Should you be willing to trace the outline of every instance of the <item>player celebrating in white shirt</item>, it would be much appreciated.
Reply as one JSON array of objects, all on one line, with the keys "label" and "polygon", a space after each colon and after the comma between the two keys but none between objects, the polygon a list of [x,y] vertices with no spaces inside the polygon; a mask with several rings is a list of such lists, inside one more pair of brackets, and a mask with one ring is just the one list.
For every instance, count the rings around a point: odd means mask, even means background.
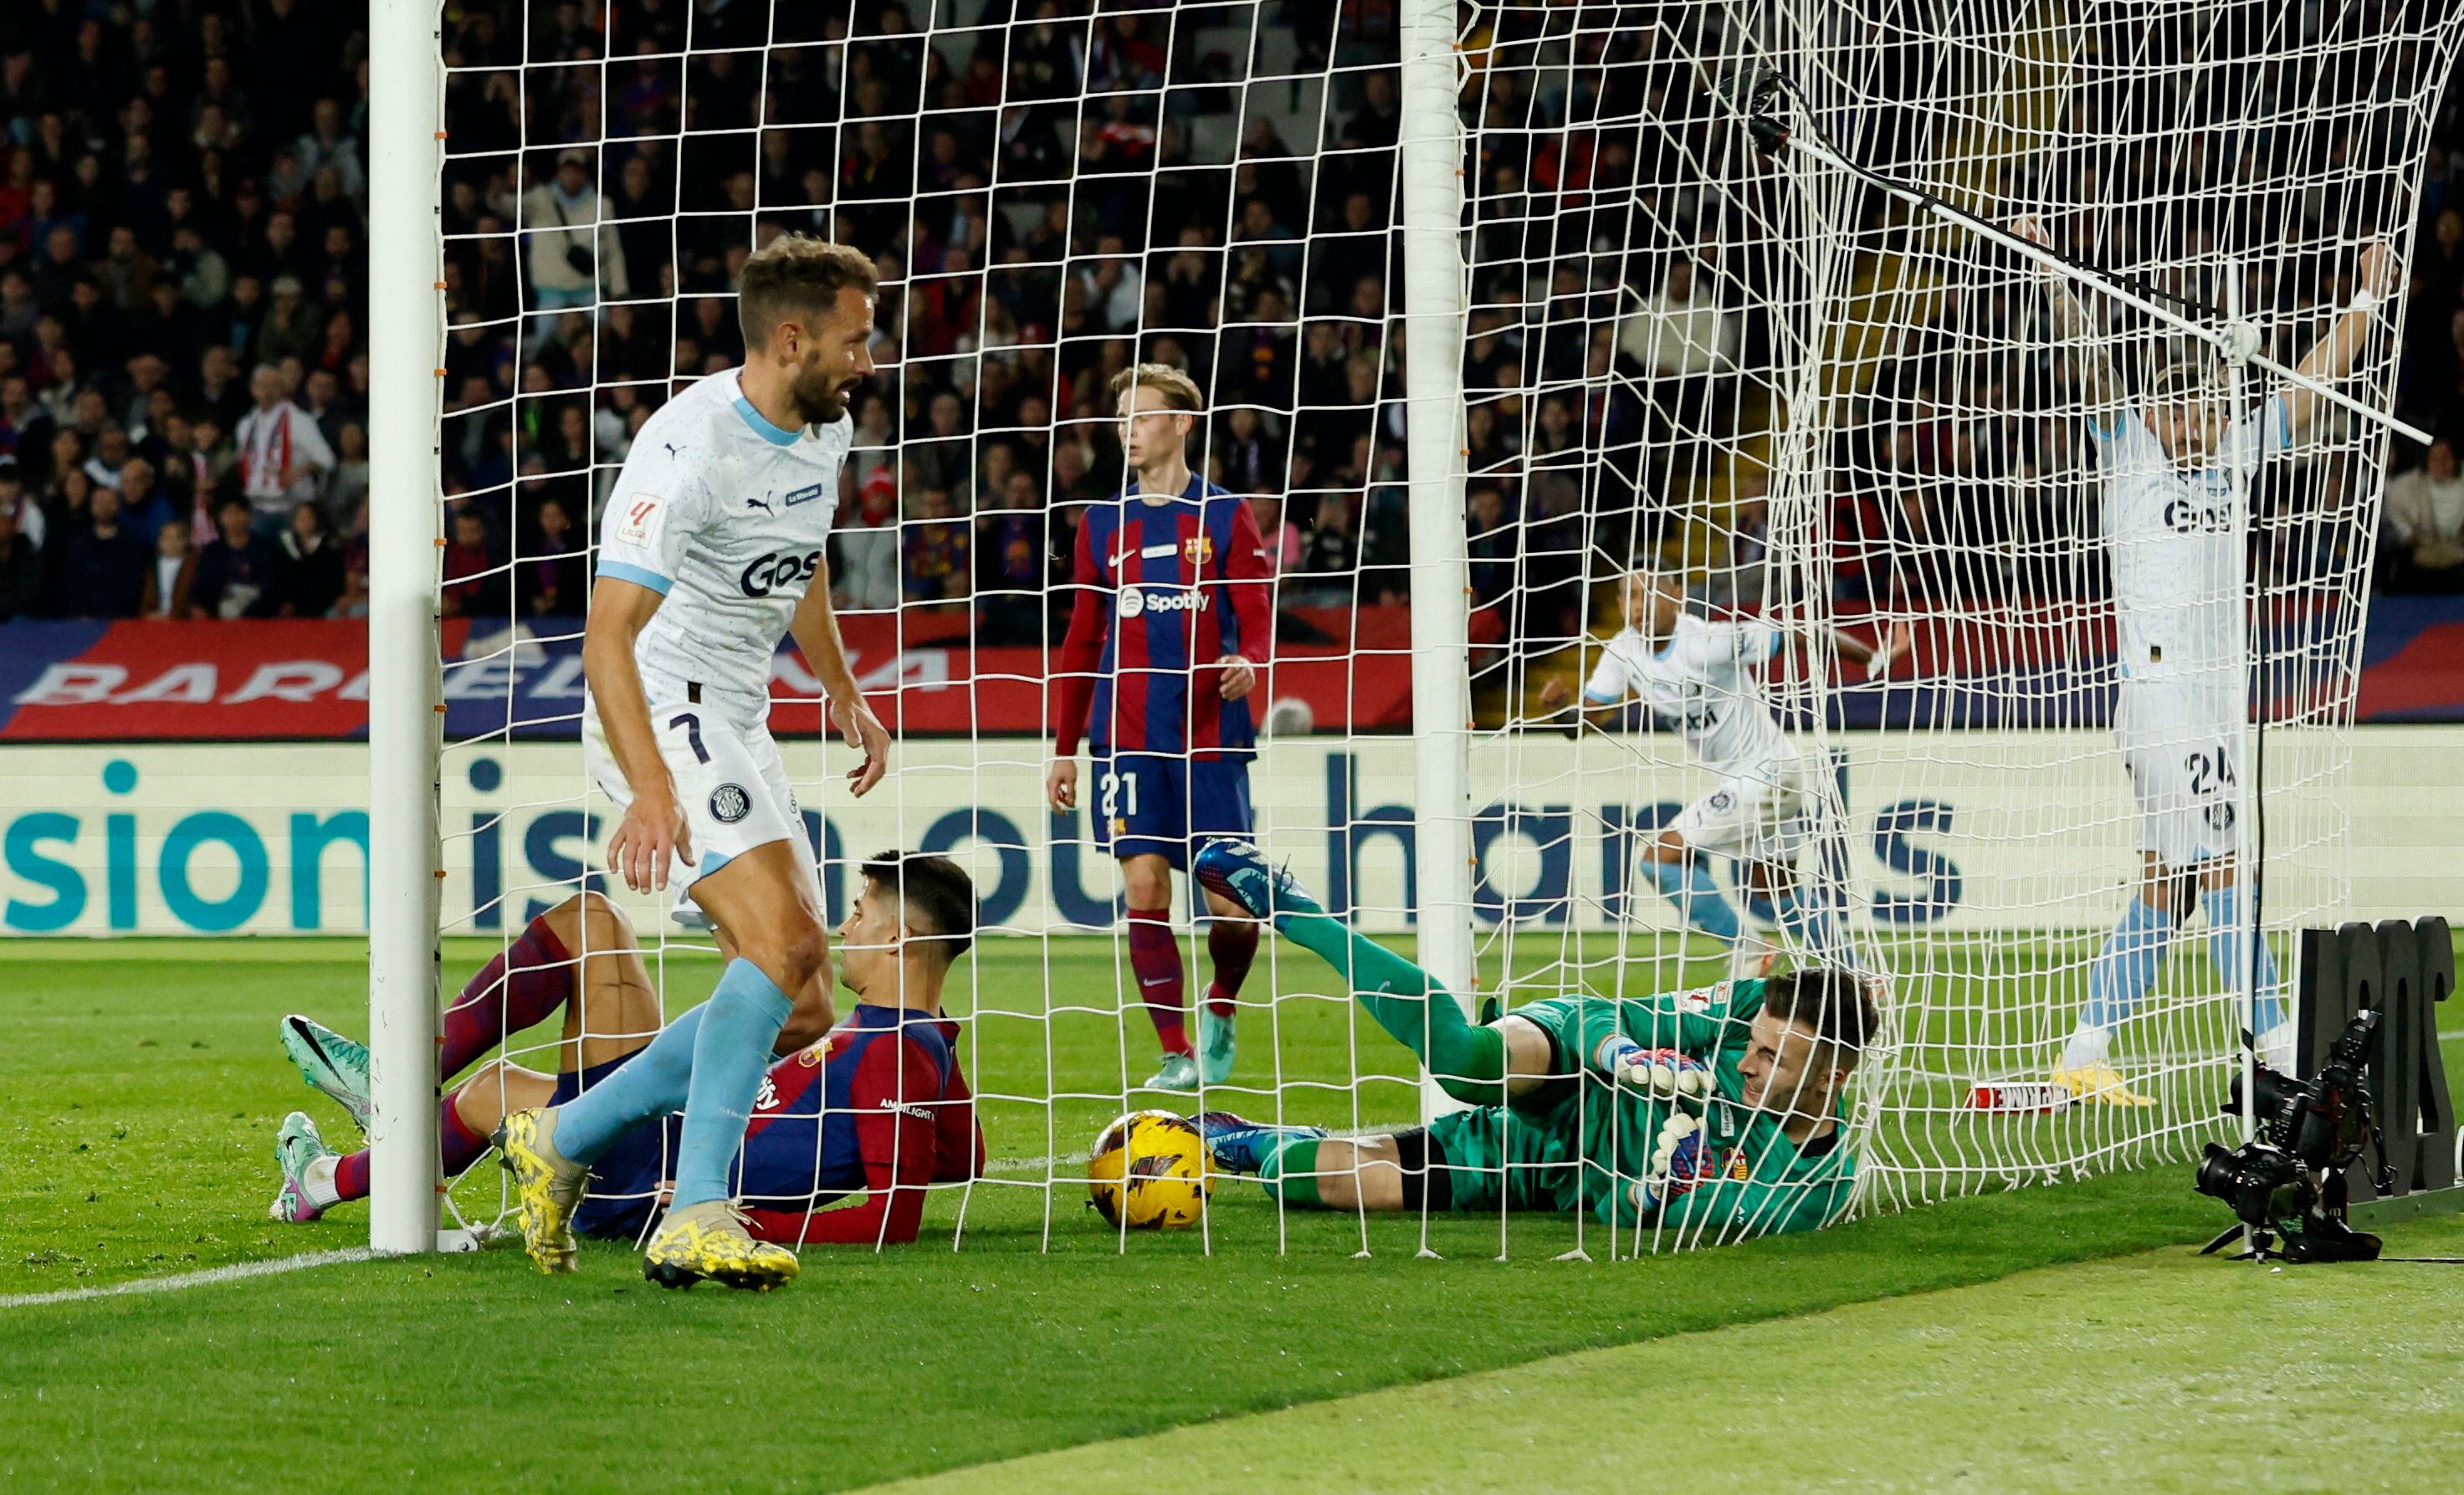
[{"label": "player celebrating in white shirt", "polygon": [[887,770],[889,735],[859,695],[831,609],[825,548],[853,430],[846,400],[869,374],[876,278],[870,260],[853,249],[788,233],[750,256],[739,280],[739,317],[749,355],[742,369],[703,378],[656,412],[635,439],[608,506],[584,644],[584,756],[594,779],[624,813],[609,845],[610,864],[637,892],[668,888],[671,860],[691,868],[690,897],[715,923],[728,964],[710,1000],[670,1024],[637,1059],[567,1105],[512,1114],[495,1138],[518,1184],[525,1248],[544,1271],[572,1269],[572,1214],[590,1162],[637,1120],[684,1109],[671,1208],[645,1249],[645,1275],[672,1287],[706,1278],[764,1289],[797,1275],[794,1253],[752,1239],[731,1197],[729,1171],[774,1049],[808,1044],[831,1027],[828,955],[815,857],[768,724],[771,663],[781,632],[792,635],[825,691],[830,712],[863,760],[848,776],[860,796]]},{"label": "player celebrating in white shirt", "polygon": [[[1766,973],[1775,951],[1767,939],[1743,929],[1700,854],[1725,855],[1737,862],[1749,911],[1761,922],[1792,930],[1808,949],[1830,960],[1845,960],[1840,933],[1822,899],[1800,899],[1793,870],[1804,842],[1805,773],[1800,755],[1776,723],[1756,673],[1785,645],[1786,629],[1763,619],[1711,621],[1684,611],[1675,579],[1639,569],[1624,579],[1619,596],[1625,627],[1608,642],[1582,693],[1585,714],[1617,712],[1633,699],[1676,728],[1716,784],[1662,828],[1645,852],[1651,876],[1690,926],[1732,944],[1732,970],[1751,977]],[[1909,642],[1904,625],[1877,649],[1835,629],[1835,645],[1843,655],[1880,675]],[[1552,715],[1568,706],[1568,688],[1560,677],[1544,686],[1540,701]]]},{"label": "player celebrating in white shirt", "polygon": [[[2087,1000],[2052,1076],[2079,1099],[2127,1107],[2155,1104],[2127,1087],[2110,1060],[2112,1035],[2154,983],[2194,898],[2209,919],[2211,963],[2235,987],[2255,975],[2255,1040],[2264,1063],[2290,1071],[2292,1034],[2265,942],[2251,950],[2237,900],[2239,739],[2248,708],[2246,601],[2240,584],[2243,506],[2263,457],[2288,450],[2317,412],[2321,399],[2300,385],[2286,385],[2247,416],[2228,411],[2214,384],[2193,366],[2167,368],[2135,403],[2102,352],[2082,345],[2091,330],[2087,310],[2074,293],[2055,279],[2046,282],[2057,332],[2078,350],[2090,430],[2103,474],[2103,510],[2122,653],[2115,728],[2142,821],[2140,887],[2091,969]],[[2400,288],[2400,266],[2385,244],[2372,244],[2359,257],[2359,292],[2298,368],[2321,383],[2346,377],[2365,346],[2377,305]],[[2036,218],[2013,222],[2013,232],[2041,246],[2051,240]]]}]

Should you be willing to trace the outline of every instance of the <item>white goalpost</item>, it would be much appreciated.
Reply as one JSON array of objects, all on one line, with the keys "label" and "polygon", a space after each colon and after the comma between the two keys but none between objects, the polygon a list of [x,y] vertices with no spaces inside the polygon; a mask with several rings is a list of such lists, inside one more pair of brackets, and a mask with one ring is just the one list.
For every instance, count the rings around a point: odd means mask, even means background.
[{"label": "white goalpost", "polygon": [[442,511],[437,461],[443,292],[438,194],[443,155],[438,7],[421,0],[371,0],[370,140],[375,149],[370,202],[370,443],[385,458],[374,471],[369,504],[369,1007],[372,1094],[370,1246],[387,1255],[430,1251],[438,1245],[435,1044],[441,864],[439,840],[438,563]]},{"label": "white goalpost", "polygon": [[[930,1183],[925,1240],[1066,1243],[1084,1217],[1088,1143],[1110,1117],[1154,1106],[1390,1132],[1459,1109],[1324,965],[1269,935],[1237,999],[1240,1066],[1187,1098],[1140,1088],[1154,1044],[1096,806],[1044,802],[1078,525],[1121,488],[1124,456],[1105,382],[1144,359],[1182,366],[1205,396],[1188,461],[1248,506],[1272,553],[1273,644],[1252,780],[1259,844],[1356,928],[1408,948],[1467,1011],[1694,991],[1760,968],[1847,967],[1872,979],[1884,1022],[1846,1094],[1858,1212],[2186,1158],[2232,1127],[2216,1104],[2291,972],[2285,934],[2349,907],[2351,725],[2389,426],[2404,297],[2355,298],[2369,247],[2409,254],[2431,113],[2459,44],[2457,18],[2420,5],[1899,0],[1677,7],[1523,0],[1017,6],[999,0],[583,8],[372,0],[370,840],[373,1246],[407,1253],[507,1206],[493,1167],[439,1179],[439,1006],[546,910],[594,890],[628,916],[671,1020],[708,992],[715,944],[688,904],[628,895],[600,874],[615,814],[580,767],[582,598],[620,467],[651,410],[743,356],[733,291],[745,254],[787,231],[856,244],[881,268],[878,327],[828,557],[857,675],[897,739],[891,778],[856,802],[800,656],[776,661],[772,708],[835,925],[877,848],[947,852],[976,877],[982,926],[945,1000],[992,1161],[981,1177]],[[1428,1212],[1316,1225],[1227,1177],[1201,1223],[1208,1249],[1367,1249],[1459,1241]],[[1775,1229],[1768,1213],[1678,1225],[1508,1221],[1500,1188],[1494,1239],[1608,1256],[1713,1244]],[[2138,530],[2113,479],[2144,429],[2188,497]],[[1177,884],[1171,913],[1196,1020],[1213,950],[1205,903]],[[1781,784],[1740,780],[1714,728],[1768,716]],[[1707,651],[1686,681],[1586,694],[1594,680],[1667,670],[1680,627]],[[1727,837],[1718,796],[1768,789],[1772,810]],[[505,1031],[509,1061],[554,1071],[559,1043]],[[1526,1111],[1507,1115],[1507,1173],[1571,1166],[1513,1151]],[[2315,365],[2360,303],[2367,335]],[[1589,1160],[1626,1189],[1646,1160]]]}]

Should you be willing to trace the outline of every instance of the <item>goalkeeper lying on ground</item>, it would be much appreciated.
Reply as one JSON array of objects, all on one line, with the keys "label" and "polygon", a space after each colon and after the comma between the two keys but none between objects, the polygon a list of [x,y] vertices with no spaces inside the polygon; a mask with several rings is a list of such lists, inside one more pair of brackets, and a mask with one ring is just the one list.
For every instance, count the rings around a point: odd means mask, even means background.
[{"label": "goalkeeper lying on ground", "polygon": [[1198,1120],[1219,1168],[1255,1176],[1285,1203],[1304,1208],[1479,1212],[1505,1209],[1587,1210],[1618,1226],[1657,1226],[1717,1241],[1819,1227],[1847,1205],[1858,1163],[1844,1146],[1844,1087],[1880,1020],[1861,976],[1818,969],[1632,1000],[1571,995],[1525,1005],[1487,1023],[1475,1023],[1427,973],[1326,914],[1287,874],[1276,874],[1247,843],[1215,841],[1198,856],[1194,874],[1346,974],[1358,1000],[1379,1025],[1419,1056],[1447,1093],[1476,1108],[1417,1128],[1344,1140],[1313,1128],[1265,1126],[1217,1111]]},{"label": "goalkeeper lying on ground", "polygon": [[[893,1243],[915,1240],[928,1183],[969,1179],[980,1168],[983,1146],[951,1023],[938,1004],[948,966],[971,942],[975,906],[967,873],[944,857],[887,852],[862,865],[863,887],[838,934],[840,976],[858,1002],[822,1040],[775,1061],[759,1090],[732,1178],[756,1239],[791,1246],[802,1242]],[[439,1078],[449,1078],[503,1038],[563,1013],[558,1075],[543,1074],[502,1058],[481,1067],[439,1104],[443,1173],[451,1178],[486,1154],[490,1134],[510,1112],[574,1102],[627,1065],[663,1065],[679,1109],[692,1053],[689,1015],[667,1027],[671,1041],[650,1053],[662,1030],[660,1001],[628,920],[612,902],[589,892],[548,910],[480,971],[444,1016]],[[670,1114],[632,1124],[591,1159],[589,1194],[559,1227],[549,1254],[569,1264],[572,1229],[596,1237],[637,1242],[657,1217],[672,1173],[680,1117]],[[304,1112],[282,1122],[275,1148],[283,1182],[270,1212],[275,1220],[301,1223],[368,1192],[368,1153],[334,1154]],[[282,1044],[306,1079],[365,1124],[368,1113],[366,1048],[296,1014],[281,1022]],[[863,1203],[824,1210],[859,1193]]]}]

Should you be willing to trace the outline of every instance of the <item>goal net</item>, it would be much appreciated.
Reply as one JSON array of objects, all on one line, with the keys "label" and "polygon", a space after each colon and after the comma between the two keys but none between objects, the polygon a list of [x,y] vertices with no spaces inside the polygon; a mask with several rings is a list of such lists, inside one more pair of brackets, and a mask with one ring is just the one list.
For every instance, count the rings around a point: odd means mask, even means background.
[{"label": "goal net", "polygon": [[[2340,799],[2387,435],[2373,422],[2304,400],[2298,432],[2180,524],[2226,537],[2164,585],[2114,528],[2097,436],[2195,370],[2220,429],[2276,407],[2273,375],[2215,361],[2145,302],[2207,332],[2247,321],[2266,356],[2298,363],[2350,303],[2366,245],[2409,253],[2429,117],[2454,35],[2428,7],[2142,5],[1009,5],[997,0],[532,7],[461,4],[443,20],[439,482],[443,996],[587,887],[624,911],[667,1018],[707,997],[718,969],[714,933],[674,896],[636,897],[600,870],[616,815],[577,751],[590,561],[643,422],[693,381],[743,361],[733,286],[748,253],[790,231],[860,246],[880,268],[878,330],[826,560],[861,686],[898,739],[887,781],[857,802],[805,660],[779,655],[772,712],[835,925],[877,849],[946,851],[975,877],[980,930],[943,999],[990,1158],[980,1176],[925,1180],[924,1239],[1115,1250],[1129,1238],[1085,1212],[1090,1143],[1123,1111],[1220,1110],[1345,1138],[1407,1130],[1452,1106],[1354,998],[1352,971],[1269,935],[1235,997],[1239,1063],[1195,1095],[1144,1088],[1159,1042],[1098,816],[1160,791],[1089,767],[1074,807],[1045,801],[1077,533],[1125,480],[1111,377],[1143,360],[1184,368],[1205,396],[1188,463],[1245,504],[1270,557],[1274,645],[1256,698],[1255,839],[1348,925],[1419,958],[1474,1012],[1702,989],[1736,972],[1832,964],[1872,976],[1883,1021],[1845,1093],[1858,1190],[1818,1216],[2189,1155],[2206,1136],[2270,967],[2207,927],[2260,925],[2280,984],[2283,931],[2332,916],[2347,896]],[[1778,1229],[1791,1200],[1690,1219],[1551,1205],[1658,1187],[1646,1146],[1552,1154],[1595,1102],[1556,1056],[1562,1115],[1510,1105],[1442,1197],[1417,1183],[1393,1214],[1357,1148],[1306,1190],[1222,1176],[1193,1238],[1215,1249],[1658,1250]],[[2125,654],[2159,605],[2196,625],[2229,614],[2224,715],[2149,706],[2131,745],[2202,818],[2183,835],[2254,864],[2105,953],[2142,884],[2143,820],[2114,723]],[[573,1030],[504,1020],[505,1057],[545,1077],[633,1044],[610,999]],[[1227,971],[1203,903],[1177,876],[1171,898],[1190,1024]],[[2044,1088],[2095,990],[2114,1100],[2051,1105]],[[1737,807],[1718,717],[1766,717],[1792,779]],[[2338,388],[2385,409],[2403,298],[2388,297]],[[2069,268],[2053,275],[1916,197],[2001,223],[2032,213]],[[600,921],[561,960],[584,995],[621,960]],[[451,1185],[453,1213],[486,1222],[508,1204],[492,1168]],[[858,1118],[825,1107],[803,1125],[817,1154],[845,1146]],[[1708,664],[1678,687],[1653,685],[1678,636]],[[1785,111],[1794,142],[1756,141],[1754,109]],[[1880,642],[1899,655],[1876,680],[1848,658]]]}]

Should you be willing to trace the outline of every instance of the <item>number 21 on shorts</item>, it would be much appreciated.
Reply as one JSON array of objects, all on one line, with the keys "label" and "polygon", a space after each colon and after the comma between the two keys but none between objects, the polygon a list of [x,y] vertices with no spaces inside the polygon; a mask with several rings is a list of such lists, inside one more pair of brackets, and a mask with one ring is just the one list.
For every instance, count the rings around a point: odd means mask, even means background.
[{"label": "number 21 on shorts", "polygon": [[1108,820],[1124,815],[1133,817],[1139,813],[1135,773],[1106,771],[1099,778],[1100,814]]}]

